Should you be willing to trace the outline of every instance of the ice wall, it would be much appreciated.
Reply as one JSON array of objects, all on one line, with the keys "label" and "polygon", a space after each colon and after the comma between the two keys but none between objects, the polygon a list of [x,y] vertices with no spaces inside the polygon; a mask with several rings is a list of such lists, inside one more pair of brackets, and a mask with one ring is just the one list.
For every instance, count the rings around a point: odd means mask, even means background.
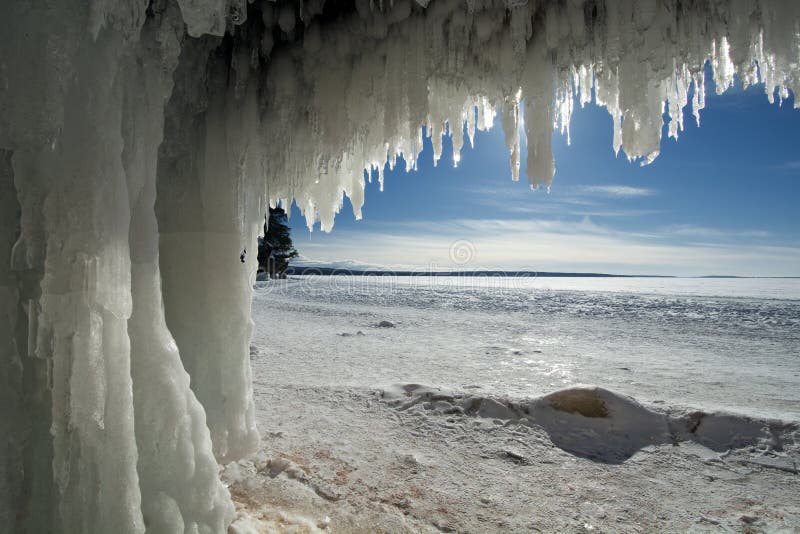
[{"label": "ice wall", "polygon": [[322,1],[164,0],[12,0],[0,9],[0,532],[221,532],[234,513],[228,492],[219,481],[217,463],[237,459],[257,448],[248,349],[251,327],[249,307],[256,255],[254,247],[241,264],[240,251],[253,246],[266,204],[295,199],[309,221],[329,230],[346,194],[360,216],[366,170],[379,174],[401,154],[412,169],[422,148],[421,125],[432,138],[435,159],[440,158],[444,131],[452,132],[455,161],[464,142],[501,116],[514,180],[520,175],[520,135],[527,137],[526,173],[533,186],[550,185],[555,171],[550,142],[556,129],[567,135],[572,109],[595,98],[614,118],[614,147],[643,164],[658,156],[665,108],[669,115],[668,135],[678,136],[693,83],[692,111],[699,121],[705,86],[704,63],[710,60],[718,92],[726,89],[736,74],[747,84],[765,80],[768,98],[797,88],[800,74],[800,3],[790,0],[467,0]]},{"label": "ice wall", "polygon": [[[29,65],[20,59],[17,74],[3,89],[0,180],[3,193],[3,293],[3,351],[2,462],[0,530],[9,532],[220,532],[234,515],[230,496],[220,481],[203,408],[196,399],[163,316],[158,259],[158,230],[154,210],[157,154],[163,131],[164,104],[169,96],[184,26],[178,7],[131,5],[99,29],[91,25],[98,13],[81,2],[64,3],[62,13],[38,4],[20,5],[3,29],[3,61],[13,61],[32,50],[39,64]],[[38,116],[37,102],[48,102],[49,120]],[[24,109],[32,110],[27,118],[13,116]],[[22,81],[38,80],[30,90]]]}]

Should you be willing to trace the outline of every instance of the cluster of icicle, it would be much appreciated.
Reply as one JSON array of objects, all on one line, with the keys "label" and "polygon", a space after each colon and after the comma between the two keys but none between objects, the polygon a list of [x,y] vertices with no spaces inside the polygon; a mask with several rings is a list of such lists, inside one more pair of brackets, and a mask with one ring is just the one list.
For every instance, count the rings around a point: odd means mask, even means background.
[{"label": "cluster of icicle", "polygon": [[443,132],[452,131],[455,162],[466,135],[490,127],[500,112],[515,180],[519,177],[521,133],[528,139],[527,175],[533,185],[549,185],[555,172],[550,146],[553,130],[567,132],[574,103],[586,104],[593,92],[615,121],[614,149],[647,163],[658,154],[664,107],[668,102],[670,135],[677,136],[693,82],[695,116],[703,106],[704,62],[710,59],[718,91],[728,87],[736,74],[747,84],[765,80],[769,97],[777,86],[781,99],[798,86],[800,71],[800,3],[790,0],[473,0],[308,2],[223,0],[14,0],[0,9],[0,532],[223,532],[235,514],[229,493],[218,478],[218,464],[243,457],[257,448],[248,349],[252,328],[249,309],[256,254],[239,255],[253,243],[267,204],[295,199],[309,220],[329,229],[346,193],[359,216],[366,172],[394,165],[400,153],[412,169],[422,146],[421,125],[432,138],[436,159],[441,155]]},{"label": "cluster of icicle", "polygon": [[364,0],[356,2],[356,12],[331,24],[314,18],[315,10],[308,5],[298,12],[292,5],[263,11],[264,22],[290,32],[303,23],[303,39],[292,46],[274,49],[271,36],[261,43],[261,54],[271,54],[266,76],[268,109],[264,123],[269,198],[295,199],[311,226],[318,218],[324,231],[331,228],[345,193],[350,199],[358,219],[363,201],[363,171],[376,171],[381,182],[385,162],[392,168],[401,153],[409,169],[414,169],[422,146],[421,124],[432,140],[434,162],[440,158],[446,122],[452,134],[454,162],[458,162],[465,129],[471,143],[475,131],[491,127],[496,112],[500,112],[514,180],[520,175],[520,135],[527,136],[527,177],[533,187],[550,186],[555,170],[550,141],[555,129],[568,136],[573,106],[589,103],[594,89],[597,104],[606,107],[614,121],[614,152],[622,149],[629,159],[649,163],[658,156],[665,108],[670,116],[669,135],[675,138],[683,127],[683,111],[693,93],[692,107],[697,121],[705,100],[704,62],[710,61],[718,92],[728,88],[737,74],[745,85],[765,81],[770,99],[776,86],[783,98],[798,82],[800,2],[721,0],[682,2],[667,0],[589,1],[489,1],[435,0],[424,10],[409,0],[384,1],[384,9]]}]

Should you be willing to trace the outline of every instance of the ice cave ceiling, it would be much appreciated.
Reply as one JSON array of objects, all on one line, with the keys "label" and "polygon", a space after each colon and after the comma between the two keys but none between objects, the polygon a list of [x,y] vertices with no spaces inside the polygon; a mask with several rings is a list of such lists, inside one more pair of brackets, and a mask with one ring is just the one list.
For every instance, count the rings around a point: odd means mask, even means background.
[{"label": "ice cave ceiling", "polygon": [[359,216],[366,170],[380,173],[401,154],[412,169],[422,146],[421,125],[432,138],[437,159],[448,123],[456,159],[464,139],[502,119],[513,179],[520,175],[520,135],[526,136],[529,156],[524,169],[533,186],[551,185],[555,167],[550,145],[554,130],[567,134],[573,107],[596,99],[614,118],[614,149],[646,164],[658,155],[665,108],[670,136],[679,135],[687,102],[699,121],[708,60],[718,90],[725,90],[737,75],[745,84],[765,82],[767,97],[785,98],[800,82],[800,2],[793,0],[313,0],[309,1],[181,0],[4,0],[0,9],[0,491],[1,532],[222,532],[234,513],[230,497],[218,478],[217,463],[238,459],[257,448],[248,354],[251,325],[249,309],[255,254],[242,267],[238,251],[254,241],[266,204],[295,199],[308,219],[330,229],[346,193]]}]

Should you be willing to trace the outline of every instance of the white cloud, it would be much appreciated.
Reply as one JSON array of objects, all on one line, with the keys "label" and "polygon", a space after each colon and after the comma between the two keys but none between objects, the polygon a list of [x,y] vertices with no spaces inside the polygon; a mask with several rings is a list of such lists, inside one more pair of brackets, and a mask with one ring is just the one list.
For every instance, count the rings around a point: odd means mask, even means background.
[{"label": "white cloud", "polygon": [[597,185],[595,186],[576,186],[577,191],[584,194],[606,196],[610,197],[625,198],[652,196],[658,192],[649,188],[634,187],[622,185]]},{"label": "white cloud", "polygon": [[404,264],[368,263],[357,260],[349,259],[332,259],[325,257],[311,257],[304,255],[300,255],[291,261],[291,265],[295,267],[316,267],[336,269],[347,271],[382,270],[412,270],[416,268],[414,265]]},{"label": "white cloud", "polygon": [[[411,221],[384,227],[381,231],[334,230],[336,235],[298,246],[313,258],[350,258],[346,264],[407,270],[496,269],[521,269],[538,271],[605,272],[624,274],[704,275],[721,274],[764,276],[795,276],[800,274],[800,248],[733,243],[673,244],[668,233],[661,232],[645,233],[621,232],[585,219],[577,221],[496,219],[432,221]],[[468,241],[472,252],[467,263],[458,263],[459,258],[451,256],[451,247],[458,241]]]},{"label": "white cloud", "polygon": [[[609,217],[617,218],[632,217],[639,217],[661,213],[661,210],[645,209],[620,208],[618,204],[613,203],[614,198],[625,198],[620,196],[611,197],[609,193],[576,193],[573,188],[565,192],[558,191],[555,195],[540,191],[529,191],[523,190],[518,192],[506,190],[501,191],[494,194],[491,189],[471,190],[471,192],[480,194],[478,204],[501,213],[524,216],[540,216]],[[580,186],[579,191],[584,191],[585,186]],[[616,189],[624,186],[610,186]],[[651,191],[642,189],[639,191]]]},{"label": "white cloud", "polygon": [[764,239],[770,237],[771,233],[760,230],[745,230],[731,231],[714,228],[704,227],[689,225],[675,225],[663,227],[663,233],[673,236],[720,239],[739,238],[743,238]]}]

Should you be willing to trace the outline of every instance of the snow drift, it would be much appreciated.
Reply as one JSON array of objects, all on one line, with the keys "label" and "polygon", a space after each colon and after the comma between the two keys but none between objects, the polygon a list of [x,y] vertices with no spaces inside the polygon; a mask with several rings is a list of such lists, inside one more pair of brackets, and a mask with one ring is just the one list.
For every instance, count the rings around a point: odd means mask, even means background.
[{"label": "snow drift", "polygon": [[308,2],[223,0],[66,0],[56,3],[19,0],[3,4],[0,20],[0,336],[0,524],[5,531],[124,532],[219,532],[234,518],[231,501],[217,474],[217,462],[239,458],[257,447],[248,357],[249,309],[255,254],[240,265],[239,252],[253,242],[267,204],[295,199],[308,220],[329,229],[346,193],[359,217],[366,173],[395,163],[401,153],[411,169],[422,147],[421,125],[432,139],[437,160],[445,131],[452,133],[455,161],[465,139],[501,115],[514,180],[520,173],[520,134],[528,139],[527,175],[533,186],[550,185],[555,169],[549,143],[555,129],[567,134],[573,105],[596,99],[614,118],[614,149],[646,164],[658,154],[665,105],[669,116],[669,135],[678,136],[690,93],[695,116],[703,106],[705,61],[710,61],[719,92],[738,75],[745,84],[764,81],[770,100],[776,87],[781,99],[798,86],[800,72],[800,4],[791,0],[624,0],[511,1],[475,0]]},{"label": "snow drift", "polygon": [[784,441],[792,445],[792,453],[796,454],[795,440],[799,429],[797,424],[773,420],[763,420],[736,414],[696,412],[680,413],[666,413],[649,409],[630,397],[596,386],[576,386],[562,389],[541,397],[520,400],[451,393],[417,384],[400,384],[381,390],[382,401],[399,410],[407,410],[418,406],[432,413],[479,417],[497,420],[505,424],[514,423],[540,427],[546,431],[555,446],[571,453],[606,463],[619,463],[629,458],[638,451],[647,446],[691,441],[718,452],[748,447],[782,452]]}]

